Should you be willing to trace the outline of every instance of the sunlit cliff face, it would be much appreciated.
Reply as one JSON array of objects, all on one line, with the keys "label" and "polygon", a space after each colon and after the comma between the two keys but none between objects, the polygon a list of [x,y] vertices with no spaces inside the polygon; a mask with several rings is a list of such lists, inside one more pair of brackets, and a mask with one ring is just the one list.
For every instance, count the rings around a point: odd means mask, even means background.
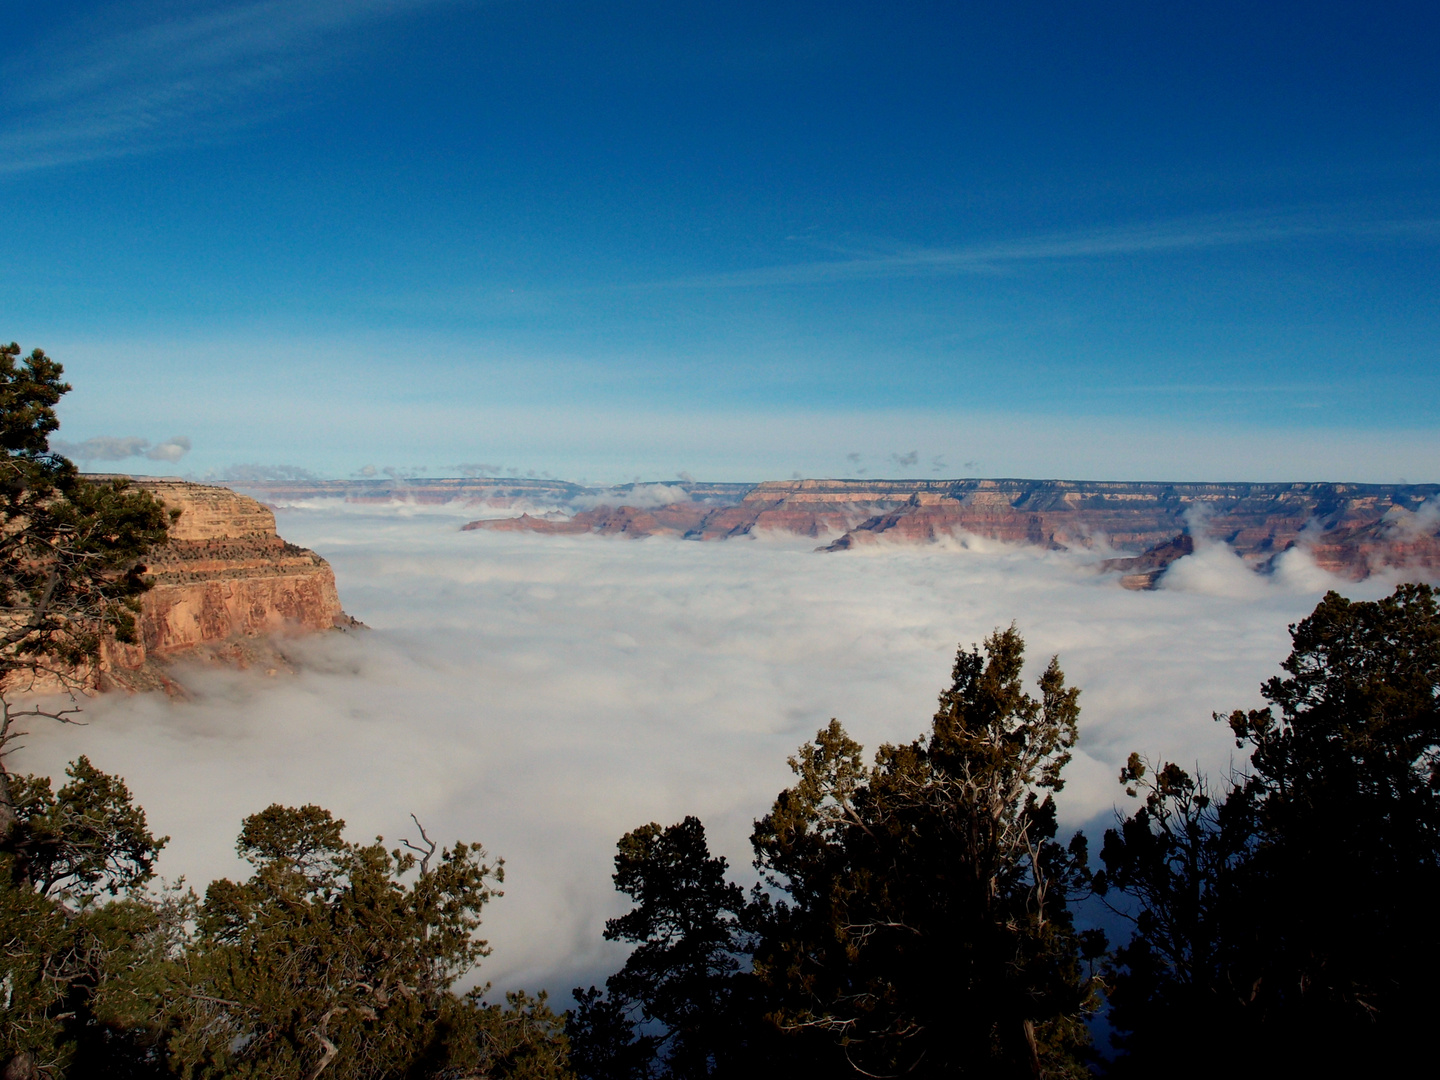
[{"label": "sunlit cliff face", "polygon": [[619,954],[599,939],[602,920],[620,907],[608,881],[614,840],[637,824],[699,814],[741,879],[749,868],[749,825],[789,780],[785,757],[834,715],[866,746],[913,738],[926,727],[956,648],[1014,621],[1028,642],[1035,675],[1052,653],[1082,692],[1081,742],[1061,799],[1067,825],[1104,826],[1121,791],[1114,778],[1130,750],[1223,772],[1236,752],[1211,711],[1259,705],[1258,687],[1288,651],[1287,625],[1307,613],[1327,587],[1366,597],[1384,595],[1391,581],[1338,582],[1293,552],[1266,578],[1222,546],[1204,546],[1175,565],[1159,592],[1129,593],[1064,553],[990,543],[885,546],[818,554],[811,538],[738,539],[722,544],[459,530],[475,508],[313,504],[280,510],[280,534],[321,554],[334,566],[345,608],[374,629],[368,633],[322,635],[285,645],[301,668],[297,675],[209,670],[186,675],[193,699],[111,695],[87,702],[87,728],[36,728],[15,766],[54,773],[78,753],[127,778],[158,834],[172,835],[161,872],[196,884],[239,870],[231,852],[241,817],[272,802],[321,804],[347,820],[353,838],[410,836],[412,811],[434,836],[481,841],[506,860],[506,895],[489,910],[485,929],[496,950],[479,974],[500,989],[523,984],[563,993],[618,966]]}]

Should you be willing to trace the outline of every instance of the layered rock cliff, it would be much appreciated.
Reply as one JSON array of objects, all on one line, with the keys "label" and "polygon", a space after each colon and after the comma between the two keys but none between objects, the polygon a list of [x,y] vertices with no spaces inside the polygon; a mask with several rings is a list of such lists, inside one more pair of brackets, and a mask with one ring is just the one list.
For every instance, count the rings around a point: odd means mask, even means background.
[{"label": "layered rock cliff", "polygon": [[272,502],[339,499],[354,504],[480,505],[498,508],[529,506],[569,506],[575,503],[606,500],[613,506],[641,501],[656,488],[683,492],[686,500],[730,505],[737,502],[755,485],[743,483],[702,483],[681,480],[670,484],[636,483],[597,488],[554,479],[521,477],[427,478],[388,478],[374,479],[324,480],[305,481],[256,479],[233,483],[234,487]]},{"label": "layered rock cliff", "polygon": [[948,537],[972,536],[1057,549],[1111,549],[1135,555],[1102,561],[1100,569],[1119,572],[1127,588],[1152,588],[1168,566],[1192,552],[1197,540],[1225,542],[1259,571],[1268,571],[1281,553],[1303,543],[1322,568],[1357,579],[1384,568],[1407,568],[1432,577],[1440,568],[1440,485],[1153,483],[1007,480],[893,481],[805,480],[760,483],[729,505],[687,499],[659,509],[603,505],[560,520],[528,516],[472,522],[465,528],[560,533],[592,532],[640,537],[659,533],[710,541],[768,530],[831,540],[822,550],[837,551],[882,541],[921,543]]},{"label": "layered rock cliff", "polygon": [[270,637],[358,626],[341,608],[331,567],[316,553],[284,541],[277,534],[273,511],[257,501],[228,489],[173,480],[138,478],[133,481],[179,514],[171,526],[167,544],[151,551],[145,562],[155,585],[142,597],[138,644],[111,644],[104,650],[97,683],[146,690],[168,684],[167,665],[180,657],[219,659],[242,666],[284,663],[269,641]]},{"label": "layered rock cliff", "polygon": [[1259,572],[1269,571],[1279,555],[1297,545],[1306,547],[1319,566],[1355,579],[1386,568],[1404,568],[1433,579],[1440,571],[1440,485],[1370,485],[1335,483],[1165,483],[1040,480],[806,480],[740,484],[680,482],[591,488],[546,478],[480,478],[254,482],[249,489],[273,501],[337,498],[354,503],[446,503],[508,514],[470,522],[465,529],[556,534],[595,533],[639,538],[658,535],[713,541],[769,531],[815,538],[830,552],[880,542],[925,543],[948,537],[972,536],[1049,548],[1095,551],[1099,570],[1116,573],[1127,588],[1153,588],[1169,566],[1208,540],[1229,544]]}]

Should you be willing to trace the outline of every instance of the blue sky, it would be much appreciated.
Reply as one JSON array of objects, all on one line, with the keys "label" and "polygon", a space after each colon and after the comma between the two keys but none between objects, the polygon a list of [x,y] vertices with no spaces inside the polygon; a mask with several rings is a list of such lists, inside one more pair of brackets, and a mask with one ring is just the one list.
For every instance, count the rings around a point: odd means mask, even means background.
[{"label": "blue sky", "polygon": [[455,475],[464,468],[603,480],[861,475],[1023,475],[1135,478],[1440,480],[1440,63],[1440,9],[1428,4],[1078,3],[615,3],[434,0],[160,2],[7,6],[0,111],[0,217],[10,250],[0,269],[0,335],[61,358],[77,388],[62,407],[64,441],[189,439],[183,458],[92,460],[89,467],[221,475],[237,464],[287,465],[339,477],[367,468]]}]

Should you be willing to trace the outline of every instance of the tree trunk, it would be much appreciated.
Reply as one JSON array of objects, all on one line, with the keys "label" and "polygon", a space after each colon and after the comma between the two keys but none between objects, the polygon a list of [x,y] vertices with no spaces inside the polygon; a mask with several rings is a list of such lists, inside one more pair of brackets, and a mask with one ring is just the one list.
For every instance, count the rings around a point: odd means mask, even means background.
[{"label": "tree trunk", "polygon": [[[4,849],[12,835],[18,822],[18,815],[15,809],[9,779],[8,773],[0,762],[0,850]],[[5,1076],[8,1080],[8,1070]]]},{"label": "tree trunk", "polygon": [[1026,1058],[1024,1063],[1030,1076],[1038,1080],[1041,1074],[1038,1053],[1038,1049],[1033,1021],[1027,1017],[1022,1023]]}]

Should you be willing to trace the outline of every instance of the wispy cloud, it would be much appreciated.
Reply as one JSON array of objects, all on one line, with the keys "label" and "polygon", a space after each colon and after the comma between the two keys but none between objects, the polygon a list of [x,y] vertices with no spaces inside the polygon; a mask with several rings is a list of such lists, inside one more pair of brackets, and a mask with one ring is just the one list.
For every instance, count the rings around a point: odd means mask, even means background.
[{"label": "wispy cloud", "polygon": [[1022,264],[1096,259],[1267,244],[1326,238],[1385,239],[1406,238],[1432,241],[1440,237],[1440,221],[1427,219],[1404,221],[1358,221],[1295,214],[1285,215],[1211,217],[1050,234],[945,247],[911,245],[873,246],[870,250],[848,251],[837,257],[679,278],[650,285],[675,288],[736,288],[837,283],[887,278],[998,273]]},{"label": "wispy cloud", "polygon": [[133,436],[125,437],[97,436],[80,443],[73,443],[55,439],[50,439],[49,448],[54,452],[87,464],[94,461],[119,461],[134,457],[143,457],[155,461],[177,462],[191,450],[192,442],[187,436],[176,436],[154,445],[144,438]]},{"label": "wispy cloud", "polygon": [[36,45],[35,55],[9,56],[7,70],[39,73],[32,77],[8,79],[0,99],[0,172],[22,172],[89,160],[135,154],[222,134],[254,123],[287,107],[284,92],[361,45],[360,31],[378,21],[456,0],[256,0],[230,4],[203,0],[178,5],[149,3],[127,6],[97,22],[70,24],[53,40]]}]

